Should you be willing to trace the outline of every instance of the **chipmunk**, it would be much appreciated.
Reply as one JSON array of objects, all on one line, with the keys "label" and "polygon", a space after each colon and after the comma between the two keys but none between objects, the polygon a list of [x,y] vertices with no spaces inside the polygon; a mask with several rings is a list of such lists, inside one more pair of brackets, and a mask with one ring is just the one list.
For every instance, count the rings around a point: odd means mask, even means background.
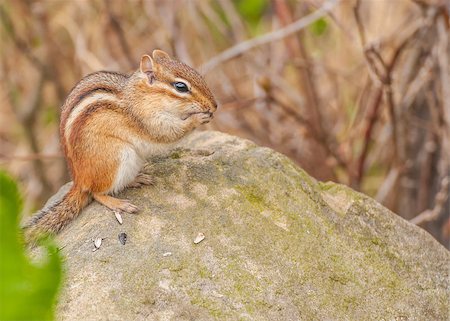
[{"label": "chipmunk", "polygon": [[179,140],[198,126],[209,122],[217,108],[217,104],[210,90],[201,75],[189,66],[173,59],[163,51],[154,49],[152,56],[143,55],[140,62],[140,68],[131,75],[102,71],[87,75],[72,89],[62,107],[60,127],[60,139],[73,181],[71,189],[59,202],[33,216],[24,228],[26,239],[33,239],[44,233],[56,234],[80,213],[93,199],[115,212],[134,213],[139,209],[127,200],[119,199],[112,196],[128,187],[136,187],[152,184],[150,175],[140,173],[147,157],[156,150],[166,147]]}]

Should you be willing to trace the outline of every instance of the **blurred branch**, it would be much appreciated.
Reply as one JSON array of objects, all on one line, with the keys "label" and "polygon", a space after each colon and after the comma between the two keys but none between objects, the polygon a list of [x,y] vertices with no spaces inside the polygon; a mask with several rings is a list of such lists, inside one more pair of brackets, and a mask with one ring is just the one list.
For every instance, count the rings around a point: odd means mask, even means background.
[{"label": "blurred branch", "polygon": [[130,68],[135,68],[135,63],[129,45],[124,32],[120,24],[120,19],[116,16],[112,10],[112,4],[109,0],[105,0],[105,4],[107,11],[110,26],[115,33],[119,41],[120,46],[126,58]]},{"label": "blurred branch", "polygon": [[387,197],[391,192],[395,185],[401,173],[400,172],[399,168],[395,167],[392,167],[384,180],[382,184],[378,189],[375,199],[379,202],[383,204],[385,201]]},{"label": "blurred branch", "polygon": [[[323,147],[326,151],[328,155],[330,155],[335,159],[339,166],[343,167],[347,172],[351,175],[353,171],[347,162],[330,141],[327,136],[322,135],[316,132],[316,129],[309,119],[304,118],[298,111],[287,104],[272,90],[271,85],[267,79],[261,83],[261,87],[266,91],[267,98],[274,102],[284,110],[284,112],[297,122],[298,124],[307,128],[310,133],[310,137],[317,143]],[[283,88],[279,87],[280,90],[285,94]]]},{"label": "blurred branch", "polygon": [[244,30],[246,29],[241,17],[237,11],[232,1],[226,0],[219,0],[219,3],[226,14],[227,18],[231,21],[230,27],[232,28],[234,40],[241,41],[244,39]]},{"label": "blurred branch", "polygon": [[364,49],[366,45],[366,41],[365,30],[360,18],[359,11],[360,11],[361,1],[359,0],[357,0],[355,5],[353,9],[354,16],[356,21],[356,25],[358,29],[358,32],[360,39],[361,44]]},{"label": "blurred branch", "polygon": [[364,174],[365,162],[368,154],[370,141],[372,136],[372,132],[376,123],[378,119],[379,113],[378,111],[380,107],[381,103],[382,94],[382,90],[378,89],[377,90],[372,101],[366,121],[367,125],[364,131],[363,142],[363,148],[357,162],[357,173],[356,180],[357,186],[360,186]]},{"label": "blurred branch", "polygon": [[[17,109],[14,110],[19,121],[23,128],[26,137],[32,151],[35,155],[39,153],[39,148],[36,134],[34,129],[41,103],[43,89],[46,79],[44,72],[42,70],[39,81],[33,93],[28,106],[25,104],[23,108]],[[35,158],[32,162],[35,174],[39,179],[43,187],[44,194],[51,193],[51,186],[45,174],[44,165],[40,158]]]},{"label": "blurred branch", "polygon": [[224,51],[218,55],[212,58],[200,67],[203,73],[207,73],[220,64],[237,56],[238,56],[247,51],[254,48],[271,42],[280,40],[308,26],[324,16],[341,1],[339,0],[329,0],[325,2],[323,6],[314,12],[304,17],[285,27],[249,40],[240,43]]},{"label": "blurred branch", "polygon": [[[288,25],[292,24],[293,20],[292,11],[288,3],[284,0],[272,0],[272,4],[278,19],[280,22],[282,27],[286,27]],[[285,42],[286,47],[290,57],[293,58],[297,57],[300,50],[300,44],[297,37],[292,36],[290,37],[286,37]],[[300,58],[307,63],[303,57]]]},{"label": "blurred branch", "polygon": [[403,96],[402,104],[407,110],[411,106],[413,102],[417,95],[423,87],[431,78],[433,76],[431,71],[432,71],[435,64],[434,59],[430,54],[422,64],[414,80],[409,83],[407,88]]},{"label": "blurred branch", "polygon": [[[26,131],[29,131],[35,122],[40,108],[40,104],[42,97],[42,93],[45,82],[46,81],[44,73],[41,73],[37,85],[34,90],[31,101],[28,105],[24,104],[24,107],[19,109],[15,111],[18,117],[20,122],[23,126]],[[32,133],[30,136],[34,136]]]},{"label": "blurred branch", "polygon": [[0,156],[0,162],[4,162],[23,161],[30,161],[40,159],[44,160],[59,159],[63,158],[65,157],[61,154],[27,154],[29,155],[18,156],[20,155],[6,156]]},{"label": "blurred branch", "polygon": [[14,26],[10,17],[3,6],[0,6],[0,21],[3,26],[9,35],[14,44],[20,52],[22,52],[27,59],[31,62],[32,66],[42,71],[42,72],[46,72],[46,67],[32,52],[27,43],[18,36],[15,30]]},{"label": "blurred branch", "polygon": [[[51,69],[33,54],[33,52],[27,43],[18,36],[15,30],[13,22],[3,6],[0,6],[0,20],[7,31],[16,48],[26,57],[34,68],[36,68],[39,74],[39,79],[31,95],[29,102],[24,104],[21,108],[14,108],[13,110],[22,127],[31,150],[35,154],[39,154],[39,149],[38,136],[35,131],[41,105],[44,86],[51,75]],[[45,173],[45,166],[40,158],[34,158],[32,162],[34,173],[42,185],[41,197],[46,198],[51,191],[51,185]],[[10,96],[11,103],[13,100]]]},{"label": "blurred branch", "polygon": [[440,189],[435,198],[435,204],[433,209],[428,209],[424,211],[409,221],[416,225],[420,225],[424,223],[436,220],[439,216],[443,209],[446,201],[448,197],[448,192],[450,177],[448,175],[442,179]]},{"label": "blurred branch", "polygon": [[[305,63],[300,67],[296,69],[296,75],[298,79],[299,88],[297,89],[305,98],[307,107],[303,111],[306,115],[310,129],[315,137],[321,144],[314,144],[311,148],[311,152],[317,154],[320,158],[332,156],[337,160],[340,165],[342,160],[338,155],[339,161],[330,147],[330,142],[335,140],[332,130],[326,131],[323,127],[325,122],[321,110],[323,110],[322,102],[319,96],[317,86],[320,86],[316,80],[313,71],[314,66],[311,62],[308,51],[303,44],[300,32],[298,36],[294,35],[286,38],[285,41],[288,52],[291,59],[297,57]],[[292,23],[293,19],[292,10],[286,0],[274,0],[275,11],[283,27]],[[325,161],[320,165],[320,171],[325,172],[329,171],[329,167]]]},{"label": "blurred branch", "polygon": [[[443,110],[444,134],[449,140],[450,138],[450,75],[449,50],[450,52],[449,43],[449,37],[448,26],[445,24],[448,23],[448,15],[447,18],[447,23],[446,21],[446,17],[443,15],[439,17],[437,23],[438,35],[439,39],[438,48],[438,53],[439,73],[441,81],[442,98],[443,102],[442,104]],[[450,150],[450,145],[449,149],[446,150]]]},{"label": "blurred branch", "polygon": [[398,164],[399,160],[399,149],[400,151],[397,129],[397,119],[392,87],[392,73],[401,54],[416,34],[418,30],[424,26],[425,22],[421,21],[416,22],[412,28],[408,29],[388,62],[384,60],[379,50],[374,44],[368,45],[364,29],[359,12],[361,1],[357,0],[356,4],[353,8],[354,16],[360,37],[360,40],[364,50],[364,56],[369,68],[369,73],[373,78],[375,83],[380,83],[374,95],[373,103],[369,109],[369,113],[367,119],[367,125],[364,134],[364,139],[363,148],[358,161],[357,180],[356,182],[359,187],[363,178],[365,165],[373,130],[378,118],[382,95],[384,93],[392,127],[392,137],[394,150],[393,157],[394,164]]}]

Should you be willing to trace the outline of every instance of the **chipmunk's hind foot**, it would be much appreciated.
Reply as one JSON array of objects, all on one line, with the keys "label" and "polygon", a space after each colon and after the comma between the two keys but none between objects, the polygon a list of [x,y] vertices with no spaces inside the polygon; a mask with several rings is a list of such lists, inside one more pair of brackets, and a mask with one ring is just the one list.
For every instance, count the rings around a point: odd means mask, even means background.
[{"label": "chipmunk's hind foot", "polygon": [[93,196],[96,201],[112,210],[113,211],[121,213],[128,213],[132,214],[138,212],[139,208],[131,203],[127,200],[120,199],[112,197],[112,196],[101,194],[94,194]]}]

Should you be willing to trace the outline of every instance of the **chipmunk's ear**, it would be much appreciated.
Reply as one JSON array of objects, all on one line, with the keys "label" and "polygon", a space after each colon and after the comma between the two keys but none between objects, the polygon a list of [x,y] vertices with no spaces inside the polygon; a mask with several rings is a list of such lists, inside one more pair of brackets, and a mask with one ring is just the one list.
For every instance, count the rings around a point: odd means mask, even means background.
[{"label": "chipmunk's ear", "polygon": [[148,82],[151,84],[153,83],[155,79],[154,70],[155,70],[154,61],[149,55],[143,55],[141,59],[140,66],[140,71],[145,74],[146,74],[148,78]]},{"label": "chipmunk's ear", "polygon": [[152,54],[154,60],[155,58],[156,62],[157,60],[164,59],[171,60],[170,56],[165,52],[161,50],[155,49]]},{"label": "chipmunk's ear", "polygon": [[154,70],[154,62],[152,58],[148,55],[143,55],[141,58],[140,67],[140,71],[144,73],[153,72]]}]

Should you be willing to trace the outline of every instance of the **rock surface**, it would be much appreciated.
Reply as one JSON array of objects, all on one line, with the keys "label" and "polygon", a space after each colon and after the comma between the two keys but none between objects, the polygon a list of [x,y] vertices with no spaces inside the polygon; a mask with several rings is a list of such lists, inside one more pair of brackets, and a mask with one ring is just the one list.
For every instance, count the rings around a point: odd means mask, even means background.
[{"label": "rock surface", "polygon": [[[267,148],[259,147],[248,141],[216,132],[199,132],[190,136],[181,147],[162,157],[153,157],[146,171],[155,177],[155,186],[127,190],[119,196],[130,200],[142,209],[138,215],[123,215],[123,226],[119,224],[112,213],[97,203],[90,204],[78,219],[56,237],[66,258],[66,279],[58,307],[58,318],[64,320],[448,320],[450,296],[449,279],[450,253],[426,232],[400,218],[369,198],[341,185],[317,182],[284,156]],[[103,238],[100,249],[93,252],[95,238]],[[128,237],[123,246],[117,237],[123,231]],[[206,237],[197,244],[193,243],[200,232]]]}]

